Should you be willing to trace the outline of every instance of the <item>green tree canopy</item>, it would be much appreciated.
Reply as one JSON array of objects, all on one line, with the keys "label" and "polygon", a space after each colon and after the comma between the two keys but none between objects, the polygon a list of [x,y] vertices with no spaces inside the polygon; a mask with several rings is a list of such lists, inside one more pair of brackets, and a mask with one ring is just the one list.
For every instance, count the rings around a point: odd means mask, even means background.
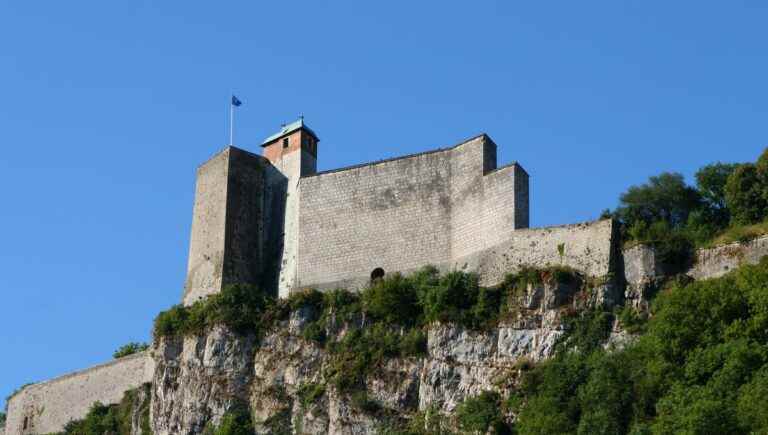
[{"label": "green tree canopy", "polygon": [[725,197],[727,206],[730,211],[732,217],[733,223],[742,224],[749,224],[759,222],[764,218],[766,209],[765,187],[760,180],[759,173],[756,165],[750,164],[742,164],[729,177],[725,187]]},{"label": "green tree canopy", "polygon": [[740,165],[717,162],[703,167],[696,172],[695,177],[699,193],[704,201],[712,208],[718,210],[722,210],[726,208],[725,188],[728,178],[736,169]]},{"label": "green tree canopy", "polygon": [[647,226],[659,221],[667,222],[672,228],[677,228],[685,224],[690,213],[701,205],[701,199],[699,193],[693,188],[686,184],[681,173],[663,173],[657,176],[652,176],[647,183],[637,186],[631,186],[620,198],[620,205],[616,211],[616,216],[626,224],[630,226],[643,221]]}]

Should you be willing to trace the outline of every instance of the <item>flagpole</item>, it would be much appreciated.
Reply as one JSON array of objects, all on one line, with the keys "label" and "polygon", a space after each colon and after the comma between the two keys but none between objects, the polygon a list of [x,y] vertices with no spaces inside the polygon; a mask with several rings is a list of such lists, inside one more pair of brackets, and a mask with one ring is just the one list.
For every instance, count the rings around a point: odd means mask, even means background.
[{"label": "flagpole", "polygon": [[233,147],[233,134],[234,114],[234,105],[230,98],[230,126],[229,145]]}]

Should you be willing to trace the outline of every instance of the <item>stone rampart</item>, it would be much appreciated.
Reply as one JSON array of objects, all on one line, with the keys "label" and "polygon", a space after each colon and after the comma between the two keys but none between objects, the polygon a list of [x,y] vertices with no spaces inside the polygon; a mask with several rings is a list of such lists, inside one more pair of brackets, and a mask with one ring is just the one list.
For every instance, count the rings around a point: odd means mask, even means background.
[{"label": "stone rampart", "polygon": [[487,136],[482,135],[450,148],[304,177],[300,181],[299,239],[297,288],[310,287],[325,288],[338,285],[352,287],[369,279],[375,269],[380,268],[387,272],[407,272],[428,264],[447,267],[456,259],[482,251],[512,237],[516,229],[528,225],[528,176],[518,164],[496,169],[496,146]]},{"label": "stone rampart", "polygon": [[83,418],[93,403],[98,401],[104,404],[119,403],[125,392],[152,381],[154,370],[154,362],[148,352],[141,352],[100,365],[47,381],[27,386],[10,398],[7,405],[8,411],[5,434],[10,435],[33,434],[47,434],[61,431],[69,421]]},{"label": "stone rampart", "polygon": [[[603,278],[606,283],[612,278],[616,266],[618,237],[615,232],[615,224],[610,220],[597,221],[563,226],[523,229],[511,232],[506,239],[489,248],[483,249],[455,260],[436,263],[423,263],[413,267],[394,270],[406,274],[418,270],[419,267],[430,264],[436,267],[442,272],[459,270],[479,273],[481,285],[492,286],[501,283],[507,273],[514,273],[527,266],[541,268],[552,266],[563,266],[572,268],[589,277]],[[370,278],[366,273],[334,281],[322,281],[312,285],[322,290],[336,288],[360,289],[368,283]]]}]

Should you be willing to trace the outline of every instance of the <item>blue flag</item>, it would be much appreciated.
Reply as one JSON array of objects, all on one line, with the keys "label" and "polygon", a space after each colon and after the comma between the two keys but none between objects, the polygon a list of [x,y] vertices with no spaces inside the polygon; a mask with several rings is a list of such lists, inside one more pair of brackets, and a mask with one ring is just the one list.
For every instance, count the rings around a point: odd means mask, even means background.
[{"label": "blue flag", "polygon": [[231,102],[232,105],[236,107],[239,107],[242,103],[236,96],[232,95]]}]

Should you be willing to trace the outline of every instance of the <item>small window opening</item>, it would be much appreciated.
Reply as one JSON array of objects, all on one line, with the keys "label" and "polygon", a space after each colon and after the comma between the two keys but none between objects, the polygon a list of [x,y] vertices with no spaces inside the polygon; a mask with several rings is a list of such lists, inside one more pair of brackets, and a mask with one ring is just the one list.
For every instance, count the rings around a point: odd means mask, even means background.
[{"label": "small window opening", "polygon": [[21,429],[26,430],[28,428],[29,418],[28,416],[25,416],[23,422],[23,428]]},{"label": "small window opening", "polygon": [[288,148],[289,146],[289,137],[288,139],[287,137],[283,139],[283,148]]},{"label": "small window opening", "polygon": [[371,273],[370,277],[372,282],[378,280],[383,279],[385,272],[382,268],[379,267],[374,269]]}]

